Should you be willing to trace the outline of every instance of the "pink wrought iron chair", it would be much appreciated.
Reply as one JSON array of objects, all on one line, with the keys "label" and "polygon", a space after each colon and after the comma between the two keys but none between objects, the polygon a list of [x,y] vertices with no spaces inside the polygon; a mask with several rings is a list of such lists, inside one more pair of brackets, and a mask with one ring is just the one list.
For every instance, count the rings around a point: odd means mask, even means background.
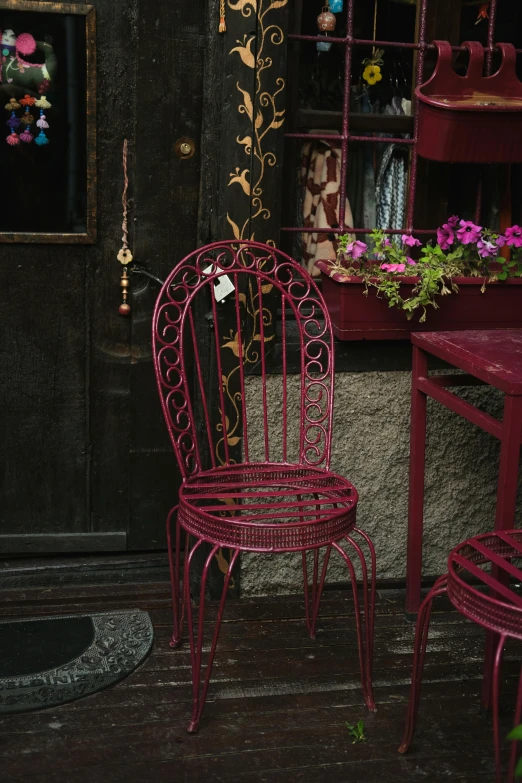
[{"label": "pink wrought iron chair", "polygon": [[[412,743],[419,707],[421,682],[426,651],[432,604],[435,597],[446,593],[454,607],[464,616],[484,628],[495,642],[495,650],[492,672],[486,666],[484,676],[487,693],[491,690],[493,715],[493,726],[497,783],[502,783],[501,740],[499,725],[499,678],[504,647],[508,638],[522,639],[522,597],[514,584],[522,582],[522,530],[511,530],[479,535],[460,544],[451,552],[448,562],[448,573],[438,579],[420,607],[417,620],[412,681],[407,717],[402,742],[399,748],[400,753],[406,753]],[[515,710],[515,727],[522,722],[522,674],[521,670]],[[513,783],[516,763],[516,742],[512,741],[507,782]]]},{"label": "pink wrought iron chair", "polygon": [[[180,644],[185,610],[190,642],[193,684],[193,713],[187,730],[197,732],[205,701],[232,572],[240,552],[279,553],[302,552],[306,622],[309,634],[313,638],[331,551],[337,552],[347,564],[352,586],[362,688],[367,708],[376,710],[371,689],[375,599],[375,551],[369,536],[355,527],[358,496],[351,482],[329,471],[333,405],[334,350],[330,319],[317,285],[302,267],[285,254],[260,243],[223,241],[197,250],[178,264],[166,280],[156,304],[153,322],[154,363],[162,407],[183,480],[178,503],[168,515],[167,528],[174,614],[173,647]],[[228,549],[230,553],[208,659],[202,681],[203,626],[207,577],[212,560]],[[196,328],[195,301],[203,296],[213,325],[215,345],[215,373],[202,363]],[[228,302],[234,328],[220,334],[220,314],[213,287],[226,275],[235,287],[233,297]],[[275,299],[280,312],[281,375],[267,377],[267,348],[275,339],[270,327]],[[194,621],[190,593],[191,568],[203,541],[211,546],[202,568],[197,629]],[[287,370],[291,333],[298,346],[301,373],[297,387]],[[253,400],[248,375],[253,363],[258,365],[261,400]],[[186,538],[183,585],[180,589],[180,549],[182,530]],[[217,424],[209,407],[213,382],[218,405]],[[350,554],[358,565],[362,582],[362,610],[358,590],[358,579]],[[232,369],[224,367],[227,350],[235,356]],[[279,392],[269,401],[271,381],[279,383]],[[307,552],[312,552],[312,578],[309,586]],[[324,548],[324,556],[320,567],[319,549]],[[230,388],[232,375],[237,383],[235,390]],[[173,529],[175,525],[175,547],[172,553]]]}]

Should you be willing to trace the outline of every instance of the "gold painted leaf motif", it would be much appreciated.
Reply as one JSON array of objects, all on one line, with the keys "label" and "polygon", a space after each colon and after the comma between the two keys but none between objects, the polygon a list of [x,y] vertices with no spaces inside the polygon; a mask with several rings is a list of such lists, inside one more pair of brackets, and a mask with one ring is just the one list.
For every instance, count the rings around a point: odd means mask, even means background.
[{"label": "gold painted leaf motif", "polygon": [[239,46],[232,48],[229,53],[231,54],[237,52],[244,64],[253,69],[255,68],[255,58],[252,52],[252,45],[255,41],[255,36],[253,36],[247,41],[247,36],[245,36],[242,43],[239,39],[237,42]]},{"label": "gold painted leaf motif", "polygon": [[230,225],[231,225],[235,239],[240,239],[240,231],[238,225],[231,219],[229,214],[227,212],[227,220]]},{"label": "gold painted leaf motif", "polygon": [[251,190],[249,180],[248,182],[248,177],[250,173],[250,169],[245,169],[240,173],[239,167],[236,167],[235,174],[231,172],[230,177],[229,186],[235,183],[240,184],[243,190],[246,195],[250,195]]},{"label": "gold painted leaf motif", "polygon": [[243,96],[244,104],[240,104],[238,108],[239,113],[246,113],[251,122],[253,119],[253,106],[252,99],[248,91],[244,90],[240,87],[239,83],[237,83],[237,89],[241,92]]},{"label": "gold painted leaf motif", "polygon": [[252,10],[257,13],[257,0],[239,0],[235,3],[230,0],[228,0],[228,5],[231,10],[241,11],[244,16],[251,16]]}]

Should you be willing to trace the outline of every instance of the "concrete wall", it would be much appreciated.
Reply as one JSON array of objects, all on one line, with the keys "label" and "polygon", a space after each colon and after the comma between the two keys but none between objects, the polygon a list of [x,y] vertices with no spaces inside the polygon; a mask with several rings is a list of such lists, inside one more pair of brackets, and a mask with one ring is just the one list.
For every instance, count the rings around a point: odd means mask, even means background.
[{"label": "concrete wall", "polygon": [[[410,399],[410,372],[365,372],[337,374],[332,457],[332,469],[352,481],[360,494],[358,524],[370,534],[376,546],[379,578],[405,578],[406,550]],[[452,546],[470,535],[492,529],[494,521],[499,444],[496,439],[431,400],[428,407],[428,432],[424,554],[426,575],[444,572],[447,556]],[[242,595],[257,595],[300,591],[302,584],[301,555],[243,555],[240,580]],[[502,395],[489,387],[458,389],[459,394],[498,418],[502,418]],[[281,440],[277,425],[281,420],[281,380],[277,375],[268,378],[268,395],[271,418],[271,444]],[[250,448],[261,454],[262,422],[260,418],[261,410],[259,405],[254,413]],[[329,581],[346,580],[346,567],[339,557],[332,556],[328,577]],[[296,378],[291,378],[293,393],[289,402],[289,416],[297,421],[298,407]],[[260,378],[249,378],[247,399],[261,393]]]}]

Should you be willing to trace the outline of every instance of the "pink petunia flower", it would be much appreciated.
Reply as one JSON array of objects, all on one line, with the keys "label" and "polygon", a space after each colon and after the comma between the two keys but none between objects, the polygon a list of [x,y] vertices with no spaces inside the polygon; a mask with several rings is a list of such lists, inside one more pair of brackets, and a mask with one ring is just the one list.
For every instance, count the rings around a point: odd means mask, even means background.
[{"label": "pink petunia flower", "polygon": [[403,234],[401,238],[403,243],[404,244],[410,247],[420,246],[421,242],[417,239],[410,235],[404,234]]},{"label": "pink petunia flower", "polygon": [[454,215],[447,220],[447,225],[453,229],[455,229],[456,228],[458,224],[460,219],[457,215]]},{"label": "pink petunia flower", "polygon": [[441,227],[437,229],[437,242],[442,250],[448,250],[455,240],[455,235],[453,227],[448,222]]},{"label": "pink petunia flower", "polygon": [[347,245],[346,253],[351,256],[352,260],[356,260],[362,256],[367,250],[367,245],[363,242],[357,240]]},{"label": "pink petunia flower", "polygon": [[401,263],[397,264],[395,263],[391,263],[393,264],[382,264],[380,268],[386,271],[391,272],[404,272],[405,268],[405,264]]},{"label": "pink petunia flower", "polygon": [[[457,237],[460,242],[465,245],[477,242],[480,238],[480,234],[482,227],[475,224],[471,221],[460,220],[460,227],[457,231]],[[522,239],[521,244],[522,246]]]},{"label": "pink petunia flower", "polygon": [[479,254],[482,258],[486,258],[495,257],[497,254],[497,246],[493,242],[482,240],[478,240],[477,246]]},{"label": "pink petunia flower", "polygon": [[498,248],[503,247],[506,243],[506,237],[502,235],[500,235],[494,240]]},{"label": "pink petunia flower", "polygon": [[406,263],[409,265],[416,265],[416,261],[410,258],[411,257],[406,257]]},{"label": "pink petunia flower", "polygon": [[505,230],[505,234],[506,244],[511,247],[519,248],[522,247],[522,229],[519,225],[515,225]]}]

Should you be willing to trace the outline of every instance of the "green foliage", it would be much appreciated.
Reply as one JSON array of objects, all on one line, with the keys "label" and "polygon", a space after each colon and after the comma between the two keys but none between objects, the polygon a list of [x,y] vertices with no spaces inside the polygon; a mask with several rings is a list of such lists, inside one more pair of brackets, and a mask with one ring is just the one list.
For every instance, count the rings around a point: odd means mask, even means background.
[{"label": "green foliage", "polygon": [[[508,740],[515,740],[522,741],[522,725],[519,725],[512,730],[508,736]],[[522,757],[518,762],[515,772],[515,777],[522,777]]]},{"label": "green foliage", "polygon": [[[501,257],[481,258],[476,243],[462,244],[455,241],[449,250],[443,250],[439,244],[433,246],[431,242],[421,248],[419,257],[414,260],[410,257],[412,248],[397,236],[391,242],[383,230],[375,230],[370,233],[372,243],[369,247],[362,242],[354,243],[349,235],[340,236],[337,262],[331,267],[331,272],[360,277],[364,282],[366,295],[371,287],[376,290],[377,296],[386,299],[390,307],[397,307],[405,312],[408,319],[418,314],[420,323],[426,321],[428,308],[439,308],[438,297],[458,292],[458,286],[452,281],[456,276],[483,278],[482,292],[486,291],[486,283],[493,281],[522,276],[522,248],[511,248],[511,257],[507,260]],[[485,228],[481,234],[481,241],[495,243],[499,236]],[[413,289],[408,297],[404,296],[404,282],[412,282],[411,278],[415,278]],[[364,251],[354,252],[354,245],[359,245]],[[491,268],[491,261],[498,265],[494,272]]]},{"label": "green foliage", "polygon": [[359,720],[357,724],[351,724],[346,721],[346,727],[348,728],[350,737],[352,738],[352,744],[355,744],[368,741],[365,732],[365,728],[364,721]]}]

